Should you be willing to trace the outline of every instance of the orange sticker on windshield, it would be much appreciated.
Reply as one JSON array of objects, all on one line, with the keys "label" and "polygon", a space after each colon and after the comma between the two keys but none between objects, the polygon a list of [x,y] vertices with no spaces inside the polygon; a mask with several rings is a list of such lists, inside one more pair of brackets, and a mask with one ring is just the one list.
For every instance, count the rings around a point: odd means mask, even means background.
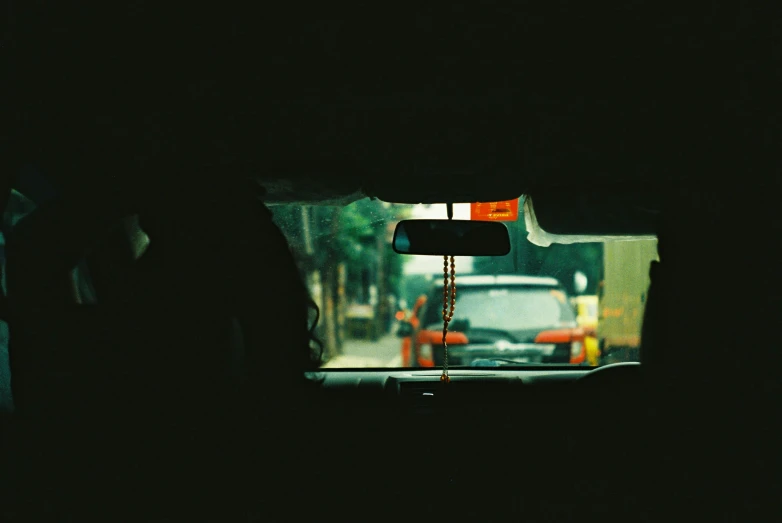
[{"label": "orange sticker on windshield", "polygon": [[519,199],[494,202],[487,202],[471,203],[471,211],[470,220],[496,221],[516,221],[518,218],[518,211]]}]

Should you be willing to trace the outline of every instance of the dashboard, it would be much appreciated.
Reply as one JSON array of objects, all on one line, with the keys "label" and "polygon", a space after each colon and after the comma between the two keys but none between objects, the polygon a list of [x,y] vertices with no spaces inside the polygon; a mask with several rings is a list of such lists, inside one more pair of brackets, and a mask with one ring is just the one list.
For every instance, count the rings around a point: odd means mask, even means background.
[{"label": "dashboard", "polygon": [[[435,388],[440,385],[441,370],[431,370],[400,369],[396,370],[382,369],[330,369],[308,374],[310,378],[319,381],[325,390],[357,390],[394,392],[401,394],[413,384],[424,390],[428,384]],[[457,386],[472,383],[500,383],[526,385],[562,384],[574,381],[590,373],[593,369],[589,367],[552,367],[542,369],[488,370],[458,369],[449,371],[450,385]]]},{"label": "dashboard", "polygon": [[325,396],[340,399],[353,399],[371,409],[382,405],[412,407],[416,410],[445,407],[481,407],[510,405],[544,409],[559,405],[570,405],[578,401],[589,401],[609,390],[617,392],[622,389],[630,392],[632,397],[642,381],[641,364],[636,362],[626,362],[597,367],[569,366],[553,366],[507,369],[455,369],[449,371],[450,383],[445,384],[440,381],[441,371],[437,369],[330,369],[312,373],[308,377],[318,382]]}]

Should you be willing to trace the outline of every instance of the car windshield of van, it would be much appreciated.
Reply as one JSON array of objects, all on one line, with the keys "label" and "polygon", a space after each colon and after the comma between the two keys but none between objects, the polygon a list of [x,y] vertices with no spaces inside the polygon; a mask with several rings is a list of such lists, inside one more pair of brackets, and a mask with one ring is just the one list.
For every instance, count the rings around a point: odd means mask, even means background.
[{"label": "car windshield of van", "polygon": [[[514,331],[530,329],[541,329],[575,325],[574,309],[567,303],[563,292],[554,288],[537,288],[533,286],[505,286],[501,285],[478,287],[461,287],[458,292],[458,316],[453,326],[455,330],[462,325],[463,330],[480,329],[496,329],[506,331]],[[425,328],[433,330],[442,329],[442,322],[439,307],[431,305],[427,310]]]},{"label": "car windshield of van", "polygon": [[[449,331],[465,334],[449,345],[454,353],[481,349],[481,358],[464,358],[463,367],[478,361],[508,359],[508,343],[521,343],[517,363],[526,365],[551,364],[594,366],[625,361],[639,361],[640,332],[647,290],[650,261],[657,259],[656,239],[646,239],[537,246],[528,241],[521,200],[517,219],[505,220],[511,240],[511,251],[507,256],[455,257],[457,298]],[[442,350],[442,305],[443,257],[395,254],[391,246],[394,229],[399,220],[423,218],[447,219],[446,205],[394,204],[366,198],[344,206],[276,204],[270,206],[276,221],[288,239],[301,274],[321,315],[315,333],[323,345],[323,368],[392,368],[437,366]],[[471,204],[454,204],[453,219],[471,219]],[[501,338],[478,335],[476,329],[501,331],[512,334]],[[482,286],[470,285],[469,278],[497,278]]]}]

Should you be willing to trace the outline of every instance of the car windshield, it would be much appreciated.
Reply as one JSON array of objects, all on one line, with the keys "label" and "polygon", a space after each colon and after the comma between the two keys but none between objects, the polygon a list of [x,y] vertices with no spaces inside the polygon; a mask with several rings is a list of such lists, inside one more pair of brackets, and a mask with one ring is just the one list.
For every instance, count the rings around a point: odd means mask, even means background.
[{"label": "car windshield", "polygon": [[[481,329],[497,329],[505,331],[512,331],[569,326],[575,323],[574,311],[566,302],[564,293],[556,289],[500,285],[491,287],[463,288],[458,291],[458,314],[454,329],[462,322],[464,330]],[[442,328],[442,321],[437,307],[428,307],[425,328],[434,330]]]},{"label": "car windshield", "polygon": [[[521,201],[517,219],[505,221],[511,240],[511,252],[505,256],[460,256],[455,258],[457,297],[450,331],[465,334],[450,346],[454,353],[482,348],[480,358],[455,359],[453,366],[472,366],[477,361],[512,361],[526,365],[550,364],[595,366],[624,361],[639,361],[640,332],[647,289],[650,262],[657,258],[656,239],[646,239],[537,246],[528,241]],[[288,239],[301,272],[320,313],[315,333],[323,346],[323,368],[366,368],[437,367],[442,349],[442,307],[443,257],[395,254],[391,246],[394,229],[399,220],[423,218],[447,219],[446,205],[394,204],[364,198],[344,206],[272,204],[273,217]],[[454,204],[453,219],[471,219],[471,204]],[[503,343],[516,343],[525,356],[513,361]]]}]

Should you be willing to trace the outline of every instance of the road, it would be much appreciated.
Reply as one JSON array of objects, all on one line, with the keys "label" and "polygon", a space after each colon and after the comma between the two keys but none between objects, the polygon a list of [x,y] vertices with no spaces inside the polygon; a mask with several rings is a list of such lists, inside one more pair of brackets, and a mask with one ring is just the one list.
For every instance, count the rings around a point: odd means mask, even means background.
[{"label": "road", "polygon": [[382,337],[375,341],[350,339],[343,344],[343,353],[324,364],[322,368],[356,368],[379,367],[401,367],[401,339],[392,333]]}]

